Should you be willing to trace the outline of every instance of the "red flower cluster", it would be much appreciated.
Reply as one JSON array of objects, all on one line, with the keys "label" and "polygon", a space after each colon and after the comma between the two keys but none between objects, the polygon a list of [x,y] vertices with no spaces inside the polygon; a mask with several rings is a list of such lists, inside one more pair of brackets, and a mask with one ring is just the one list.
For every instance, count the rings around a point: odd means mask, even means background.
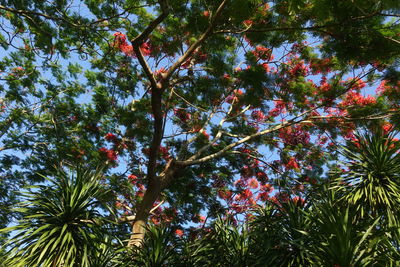
[{"label": "red flower cluster", "polygon": [[326,82],[328,81],[327,80],[326,76],[323,76],[321,79],[320,86],[318,88],[320,92],[329,92],[332,88],[330,84]]},{"label": "red flower cluster", "polygon": [[330,58],[326,58],[324,59],[317,59],[311,60],[310,65],[311,72],[315,75],[316,74],[331,72],[332,62]]},{"label": "red flower cluster", "polygon": [[111,133],[107,133],[105,136],[105,139],[108,141],[112,142],[116,142],[118,139],[115,135]]},{"label": "red flower cluster", "polygon": [[253,112],[252,110],[251,117],[252,119],[258,122],[260,122],[264,121],[266,117],[262,111],[258,110],[254,110]]},{"label": "red flower cluster", "polygon": [[305,65],[303,61],[299,62],[291,68],[288,72],[293,76],[307,76],[308,74],[309,69],[308,66]]},{"label": "red flower cluster", "polygon": [[[123,52],[126,56],[135,57],[135,54],[133,50],[133,46],[128,44],[126,38],[127,40],[126,35],[120,32],[116,32],[115,34],[114,32],[115,40],[115,46],[117,46],[121,52]],[[140,50],[144,56],[150,56],[151,54],[151,47],[149,43],[147,41],[140,46]]]},{"label": "red flower cluster", "polygon": [[170,156],[168,148],[161,146],[159,148],[159,153],[160,153],[162,158],[166,160],[167,160],[171,157]]},{"label": "red flower cluster", "polygon": [[114,162],[117,160],[117,154],[115,150],[109,149],[103,147],[99,149],[99,152],[106,156],[109,161]]},{"label": "red flower cluster", "polygon": [[246,200],[250,199],[253,195],[253,193],[248,189],[243,190],[240,194],[239,194],[235,196],[235,200],[238,201],[242,200]]},{"label": "red flower cluster", "polygon": [[226,98],[226,102],[232,104],[233,102],[237,102],[242,95],[244,94],[242,90],[240,89],[236,90],[234,90],[233,95],[231,95]]},{"label": "red flower cluster", "polygon": [[367,97],[363,97],[359,92],[353,91],[349,91],[346,95],[344,100],[338,105],[342,107],[355,106],[365,106],[369,105],[374,104],[376,103],[376,99],[372,96],[368,95]]},{"label": "red flower cluster", "polygon": [[137,176],[132,174],[130,174],[129,176],[128,174],[128,179],[131,184],[135,184],[137,181]]},{"label": "red flower cluster", "polygon": [[160,81],[162,78],[162,74],[167,72],[167,70],[166,69],[162,67],[162,68],[159,69],[155,71],[154,72],[153,74],[157,81]]},{"label": "red flower cluster", "polygon": [[382,127],[384,134],[387,134],[394,129],[393,125],[389,123],[387,123],[382,126]]},{"label": "red flower cluster", "polygon": [[268,114],[273,117],[275,117],[286,112],[286,105],[283,101],[277,100],[278,101],[274,101],[275,107],[276,108],[271,109]]},{"label": "red flower cluster", "polygon": [[283,203],[287,203],[290,199],[290,197],[288,193],[284,192],[280,192],[276,193],[274,197],[271,198],[271,202],[272,201],[278,205],[281,205]]},{"label": "red flower cluster", "polygon": [[259,187],[259,183],[257,179],[255,178],[251,178],[248,182],[249,187],[253,189],[257,189]]},{"label": "red flower cluster", "polygon": [[291,157],[287,163],[285,165],[286,170],[297,169],[301,168],[300,167],[297,161],[294,157]]},{"label": "red flower cluster", "polygon": [[299,206],[304,206],[305,202],[306,201],[302,198],[298,196],[294,197],[294,199],[293,197],[292,202]]},{"label": "red flower cluster", "polygon": [[176,108],[178,109],[174,109],[174,115],[180,119],[183,123],[187,123],[191,118],[191,114],[186,111],[187,110],[180,108]]},{"label": "red flower cluster", "polygon": [[377,94],[381,95],[385,95],[389,96],[394,95],[398,95],[400,92],[400,80],[399,82],[398,80],[396,84],[389,84],[388,81],[383,80],[377,88],[376,91]]},{"label": "red flower cluster", "polygon": [[230,200],[232,196],[232,191],[228,190],[218,190],[218,192],[217,192],[219,197],[222,199],[226,200]]},{"label": "red flower cluster", "polygon": [[310,135],[309,132],[303,130],[301,126],[302,125],[294,125],[296,126],[291,126],[283,128],[280,129],[279,134],[279,138],[281,138],[285,145],[290,145],[294,146],[298,144],[302,144],[305,145],[309,144],[310,139]]},{"label": "red flower cluster", "polygon": [[252,20],[246,20],[242,22],[246,25],[245,26],[249,27],[252,26],[253,22]]},{"label": "red flower cluster", "polygon": [[122,52],[126,55],[129,56],[133,57],[134,55],[134,53],[132,45],[129,45],[126,40],[126,36],[122,33],[120,32],[116,32],[115,34],[114,32],[115,40],[115,44],[119,49]]},{"label": "red flower cluster", "polygon": [[184,231],[181,229],[176,229],[175,232],[176,235],[180,237],[182,237],[184,235]]},{"label": "red flower cluster", "polygon": [[256,173],[256,176],[258,180],[262,182],[264,181],[264,182],[268,180],[268,177],[266,173],[264,172],[260,171]]},{"label": "red flower cluster", "polygon": [[346,81],[351,85],[351,89],[353,90],[357,90],[356,91],[360,90],[366,86],[366,83],[361,79],[357,79],[355,80],[350,78]]},{"label": "red flower cluster", "polygon": [[270,72],[271,70],[270,66],[266,63],[262,63],[261,65],[264,69],[266,73]]},{"label": "red flower cluster", "polygon": [[272,52],[272,50],[263,46],[259,46],[261,45],[257,46],[253,52],[252,52],[254,56],[258,59],[269,61],[273,59]]}]

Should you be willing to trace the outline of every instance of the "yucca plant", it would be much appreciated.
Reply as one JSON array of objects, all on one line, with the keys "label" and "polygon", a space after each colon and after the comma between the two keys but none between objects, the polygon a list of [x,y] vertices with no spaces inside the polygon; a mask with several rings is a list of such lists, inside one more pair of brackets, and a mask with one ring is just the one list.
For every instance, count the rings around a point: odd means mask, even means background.
[{"label": "yucca plant", "polygon": [[307,214],[309,207],[308,203],[305,204],[300,201],[290,201],[283,203],[267,203],[266,206],[259,210],[255,220],[251,224],[252,248],[253,259],[255,259],[254,266],[307,266],[309,261],[306,248],[309,242],[309,237],[303,234],[309,227],[309,223],[307,219]]},{"label": "yucca plant", "polygon": [[125,267],[133,267],[137,266],[146,267],[179,266],[179,257],[177,247],[180,242],[171,229],[163,226],[148,225],[145,236],[141,247],[121,247],[118,252],[119,255],[114,259],[115,265],[112,266]]},{"label": "yucca plant", "polygon": [[101,250],[101,245],[107,238],[109,223],[100,212],[99,200],[104,198],[109,193],[100,182],[101,172],[89,172],[79,168],[71,174],[59,169],[52,179],[45,176],[46,184],[30,187],[27,192],[22,193],[24,200],[18,209],[22,217],[15,226],[0,230],[4,232],[11,232],[12,236],[5,244],[8,251],[7,266],[39,266],[46,267],[61,266],[65,267],[74,266],[90,267],[96,259],[97,255]]},{"label": "yucca plant", "polygon": [[310,260],[309,266],[342,266],[340,267],[350,266],[354,267],[359,266],[371,266],[376,263],[375,258],[378,253],[377,247],[379,244],[381,236],[374,231],[379,219],[371,220],[357,220],[355,213],[349,206],[345,207],[335,205],[333,201],[326,201],[315,206],[309,211],[308,216],[310,227],[302,233],[310,237],[310,242],[307,246],[306,250]]},{"label": "yucca plant", "polygon": [[398,151],[400,148],[399,142],[394,138],[395,134],[384,134],[380,131],[356,135],[357,141],[349,143],[340,151],[346,160],[345,163],[348,169],[340,179],[338,188],[344,189],[344,200],[355,207],[362,218],[367,215],[380,216],[387,221],[390,226],[398,225],[398,219],[400,208],[400,155]]},{"label": "yucca plant", "polygon": [[253,266],[250,252],[251,249],[250,244],[250,236],[246,225],[238,226],[234,225],[230,219],[218,219],[210,230],[210,232],[193,243],[191,252],[192,262],[194,262],[194,266]]}]

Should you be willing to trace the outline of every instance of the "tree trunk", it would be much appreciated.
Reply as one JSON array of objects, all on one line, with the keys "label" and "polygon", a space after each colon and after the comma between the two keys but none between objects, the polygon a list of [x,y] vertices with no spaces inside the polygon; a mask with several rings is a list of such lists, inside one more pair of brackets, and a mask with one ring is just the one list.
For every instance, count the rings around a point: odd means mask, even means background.
[{"label": "tree trunk", "polygon": [[161,190],[161,180],[157,177],[151,184],[150,182],[147,188],[142,201],[138,206],[136,210],[135,220],[133,224],[132,233],[128,245],[129,248],[135,246],[139,247],[144,239],[145,229],[147,221],[150,211],[160,194]]},{"label": "tree trunk", "polygon": [[138,206],[136,210],[136,214],[132,229],[132,233],[130,239],[128,243],[128,247],[140,247],[143,241],[146,229],[147,222],[150,212],[162,191],[174,177],[178,168],[172,159],[167,164],[164,170],[160,175],[155,177],[148,185],[142,201]]}]

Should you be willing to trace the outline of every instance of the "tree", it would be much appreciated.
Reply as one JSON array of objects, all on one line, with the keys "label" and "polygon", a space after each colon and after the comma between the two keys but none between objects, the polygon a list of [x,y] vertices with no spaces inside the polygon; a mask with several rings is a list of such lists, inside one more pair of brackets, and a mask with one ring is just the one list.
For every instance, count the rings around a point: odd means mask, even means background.
[{"label": "tree", "polygon": [[382,216],[382,220],[386,221],[387,225],[398,225],[398,209],[398,195],[400,191],[399,182],[400,155],[398,154],[399,144],[393,134],[383,133],[381,130],[371,135],[366,134],[357,136],[357,141],[349,143],[346,149],[343,150],[343,154],[348,161],[346,164],[349,169],[346,176],[339,180],[340,183],[351,185],[342,189],[346,192],[344,197],[349,203],[355,205],[361,217],[367,216],[371,214]]},{"label": "tree", "polygon": [[[134,217],[129,246],[139,246],[144,236],[145,223],[150,219],[153,223],[168,222],[177,225],[190,221],[201,221],[201,212],[211,219],[227,212],[239,214],[255,206],[257,201],[290,199],[312,189],[312,183],[319,183],[324,164],[335,158],[335,140],[354,139],[353,131],[361,124],[398,123],[398,76],[399,34],[397,1],[273,1],[269,3],[261,0],[183,1],[119,1],[115,0],[78,3],[67,1],[46,2],[38,1],[1,1],[2,30],[1,41],[5,54],[0,63],[2,73],[1,96],[1,169],[5,188],[42,181],[41,175],[52,176],[52,165],[85,164],[88,169],[100,164],[106,166],[108,175],[104,184],[114,192],[115,208]],[[365,96],[366,83],[378,90],[376,96]],[[272,185],[280,192],[272,196]],[[5,194],[5,202],[14,196]],[[234,177],[240,174],[240,178],[233,184]]]}]

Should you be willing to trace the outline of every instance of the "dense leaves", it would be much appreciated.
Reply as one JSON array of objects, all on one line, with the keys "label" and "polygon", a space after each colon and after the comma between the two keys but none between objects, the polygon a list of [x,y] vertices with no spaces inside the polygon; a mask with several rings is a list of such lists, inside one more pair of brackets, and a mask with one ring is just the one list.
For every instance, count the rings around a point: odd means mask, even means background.
[{"label": "dense leaves", "polygon": [[105,200],[108,192],[103,187],[100,182],[101,174],[86,172],[78,169],[75,174],[68,174],[60,170],[55,178],[49,181],[48,185],[34,187],[23,195],[24,200],[18,209],[22,217],[16,225],[2,230],[8,232],[12,231],[13,236],[5,244],[10,253],[9,259],[6,263],[10,266],[54,266],[58,265],[71,266],[101,266],[95,264],[104,252],[104,246],[112,246],[110,236],[106,236],[109,231],[109,223],[99,211],[100,203]]}]

